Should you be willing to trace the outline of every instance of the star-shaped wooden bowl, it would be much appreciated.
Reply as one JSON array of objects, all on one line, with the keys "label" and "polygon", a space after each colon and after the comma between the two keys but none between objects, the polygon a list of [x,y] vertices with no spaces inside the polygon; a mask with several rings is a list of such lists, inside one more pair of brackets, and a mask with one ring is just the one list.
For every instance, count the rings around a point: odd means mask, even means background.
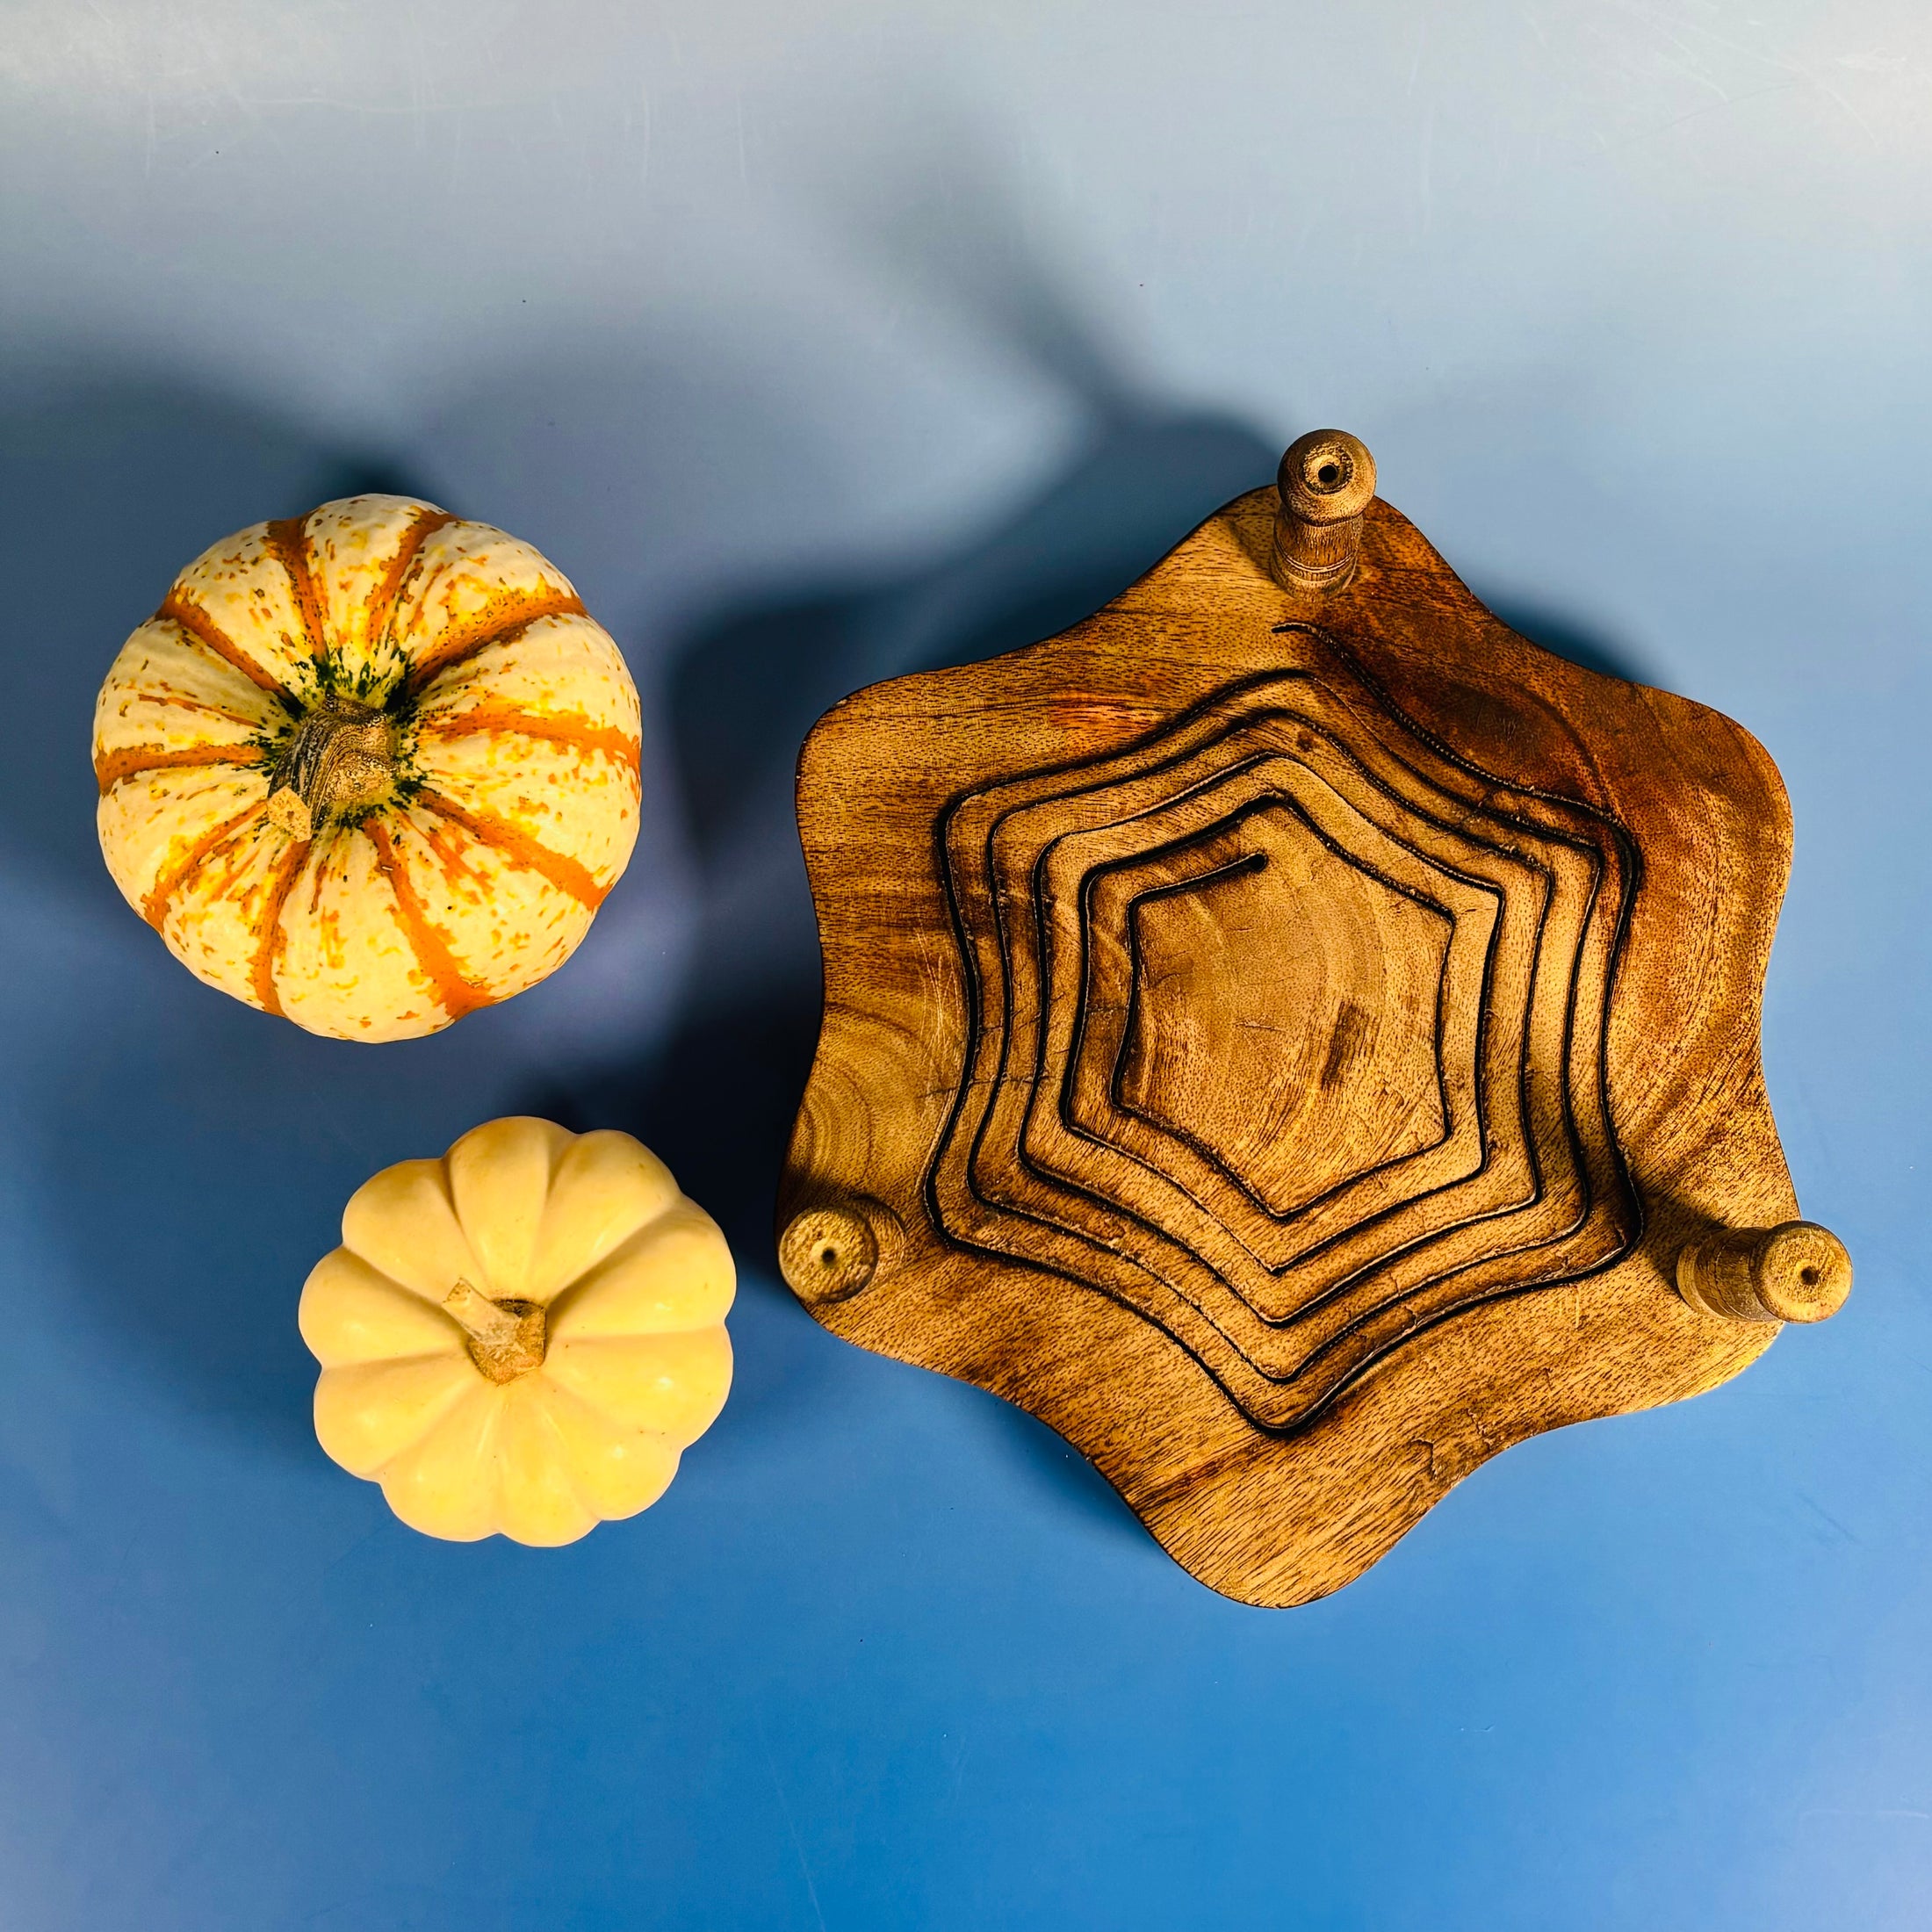
[{"label": "star-shaped wooden bowl", "polygon": [[1800,1221],[1759,1071],[1760,990],[1790,856],[1790,813],[1775,766],[1744,729],[1705,708],[1564,662],[1514,633],[1479,603],[1411,524],[1373,495],[1373,462],[1356,438],[1329,430],[1290,449],[1280,484],[1233,501],[1092,618],[992,661],[890,681],[844,700],[813,730],[800,760],[797,809],[825,954],[824,1027],[782,1185],[779,1254],[789,1284],[821,1323],[854,1343],[978,1383],[1043,1418],[1095,1462],[1176,1560],[1214,1589],[1261,1605],[1308,1601],[1352,1580],[1478,1463],[1537,1431],[1698,1394],[1743,1369],[1789,1321],[1831,1314],[1849,1289],[1849,1261],[1830,1234]]}]

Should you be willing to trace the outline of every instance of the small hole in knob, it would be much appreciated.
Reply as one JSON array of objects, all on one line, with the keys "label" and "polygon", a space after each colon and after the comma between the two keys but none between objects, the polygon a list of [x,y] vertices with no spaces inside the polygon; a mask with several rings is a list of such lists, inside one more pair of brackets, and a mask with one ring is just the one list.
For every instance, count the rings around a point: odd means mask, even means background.
[{"label": "small hole in knob", "polygon": [[1799,1278],[1801,1283],[1807,1287],[1816,1287],[1820,1279],[1820,1270],[1813,1265],[1806,1265],[1800,1269]]},{"label": "small hole in knob", "polygon": [[832,1268],[836,1263],[838,1258],[836,1249],[829,1244],[821,1248],[818,1258],[821,1265],[828,1269]]}]

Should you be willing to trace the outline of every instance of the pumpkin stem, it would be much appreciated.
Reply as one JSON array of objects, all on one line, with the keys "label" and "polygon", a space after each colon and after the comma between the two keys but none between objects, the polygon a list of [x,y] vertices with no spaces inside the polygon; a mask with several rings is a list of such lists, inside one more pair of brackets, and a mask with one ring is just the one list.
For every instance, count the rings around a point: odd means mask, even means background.
[{"label": "pumpkin stem", "polygon": [[331,692],[303,715],[278,767],[266,809],[271,820],[297,839],[307,840],[330,812],[375,804],[388,794],[396,771],[395,736],[390,718],[375,708]]},{"label": "pumpkin stem", "polygon": [[494,1301],[461,1277],[443,1299],[443,1307],[465,1330],[471,1355],[480,1371],[493,1381],[506,1382],[541,1365],[548,1347],[544,1310],[540,1305],[520,1300]]}]

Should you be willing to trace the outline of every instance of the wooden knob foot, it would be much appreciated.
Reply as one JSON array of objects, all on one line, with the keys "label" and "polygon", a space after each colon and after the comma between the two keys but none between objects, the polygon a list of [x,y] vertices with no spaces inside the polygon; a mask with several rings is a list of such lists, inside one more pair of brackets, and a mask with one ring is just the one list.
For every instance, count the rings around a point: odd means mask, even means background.
[{"label": "wooden knob foot", "polygon": [[802,1298],[812,1302],[837,1301],[860,1291],[871,1280],[880,1258],[877,1240],[866,1217],[847,1208],[825,1207],[807,1209],[792,1217],[779,1239],[780,1268],[789,1286]]},{"label": "wooden knob foot", "polygon": [[1272,573],[1284,588],[1299,593],[1324,593],[1342,588],[1352,575],[1359,555],[1363,515],[1375,493],[1375,464],[1366,444],[1348,432],[1323,429],[1299,437],[1285,453],[1278,475],[1280,499],[1272,551]]},{"label": "wooden knob foot", "polygon": [[1826,1229],[1815,1223],[1796,1221],[1769,1229],[1714,1231],[1689,1244],[1678,1255],[1676,1282],[1685,1301],[1701,1312],[1740,1322],[1817,1322],[1831,1316],[1844,1304],[1852,1283],[1852,1262],[1843,1244]]}]

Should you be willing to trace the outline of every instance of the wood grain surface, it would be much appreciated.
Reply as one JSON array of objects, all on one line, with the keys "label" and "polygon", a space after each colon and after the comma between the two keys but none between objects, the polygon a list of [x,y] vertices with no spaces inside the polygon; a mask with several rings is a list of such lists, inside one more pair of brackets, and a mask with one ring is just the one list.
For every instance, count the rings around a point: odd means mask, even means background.
[{"label": "wood grain surface", "polygon": [[[1094,1461],[1177,1561],[1214,1589],[1260,1605],[1307,1602],[1352,1580],[1481,1460],[1539,1430],[1695,1395],[1744,1368],[1790,1316],[1830,1313],[1850,1280],[1829,1235],[1791,1236],[1796,1206],[1759,1071],[1759,998],[1790,852],[1789,811],[1776,768],[1741,727],[1699,705],[1572,666],[1517,636],[1480,605],[1413,526],[1381,500],[1352,502],[1346,555],[1323,533],[1320,583],[1282,565],[1275,489],[1232,502],[1093,618],[993,661],[891,681],[847,698],[811,732],[799,763],[798,814],[825,953],[824,1026],[780,1193],[781,1265],[816,1318],[852,1342],[978,1383],[1040,1416]],[[1314,446],[1323,473],[1373,488],[1368,453],[1349,439]]]}]

